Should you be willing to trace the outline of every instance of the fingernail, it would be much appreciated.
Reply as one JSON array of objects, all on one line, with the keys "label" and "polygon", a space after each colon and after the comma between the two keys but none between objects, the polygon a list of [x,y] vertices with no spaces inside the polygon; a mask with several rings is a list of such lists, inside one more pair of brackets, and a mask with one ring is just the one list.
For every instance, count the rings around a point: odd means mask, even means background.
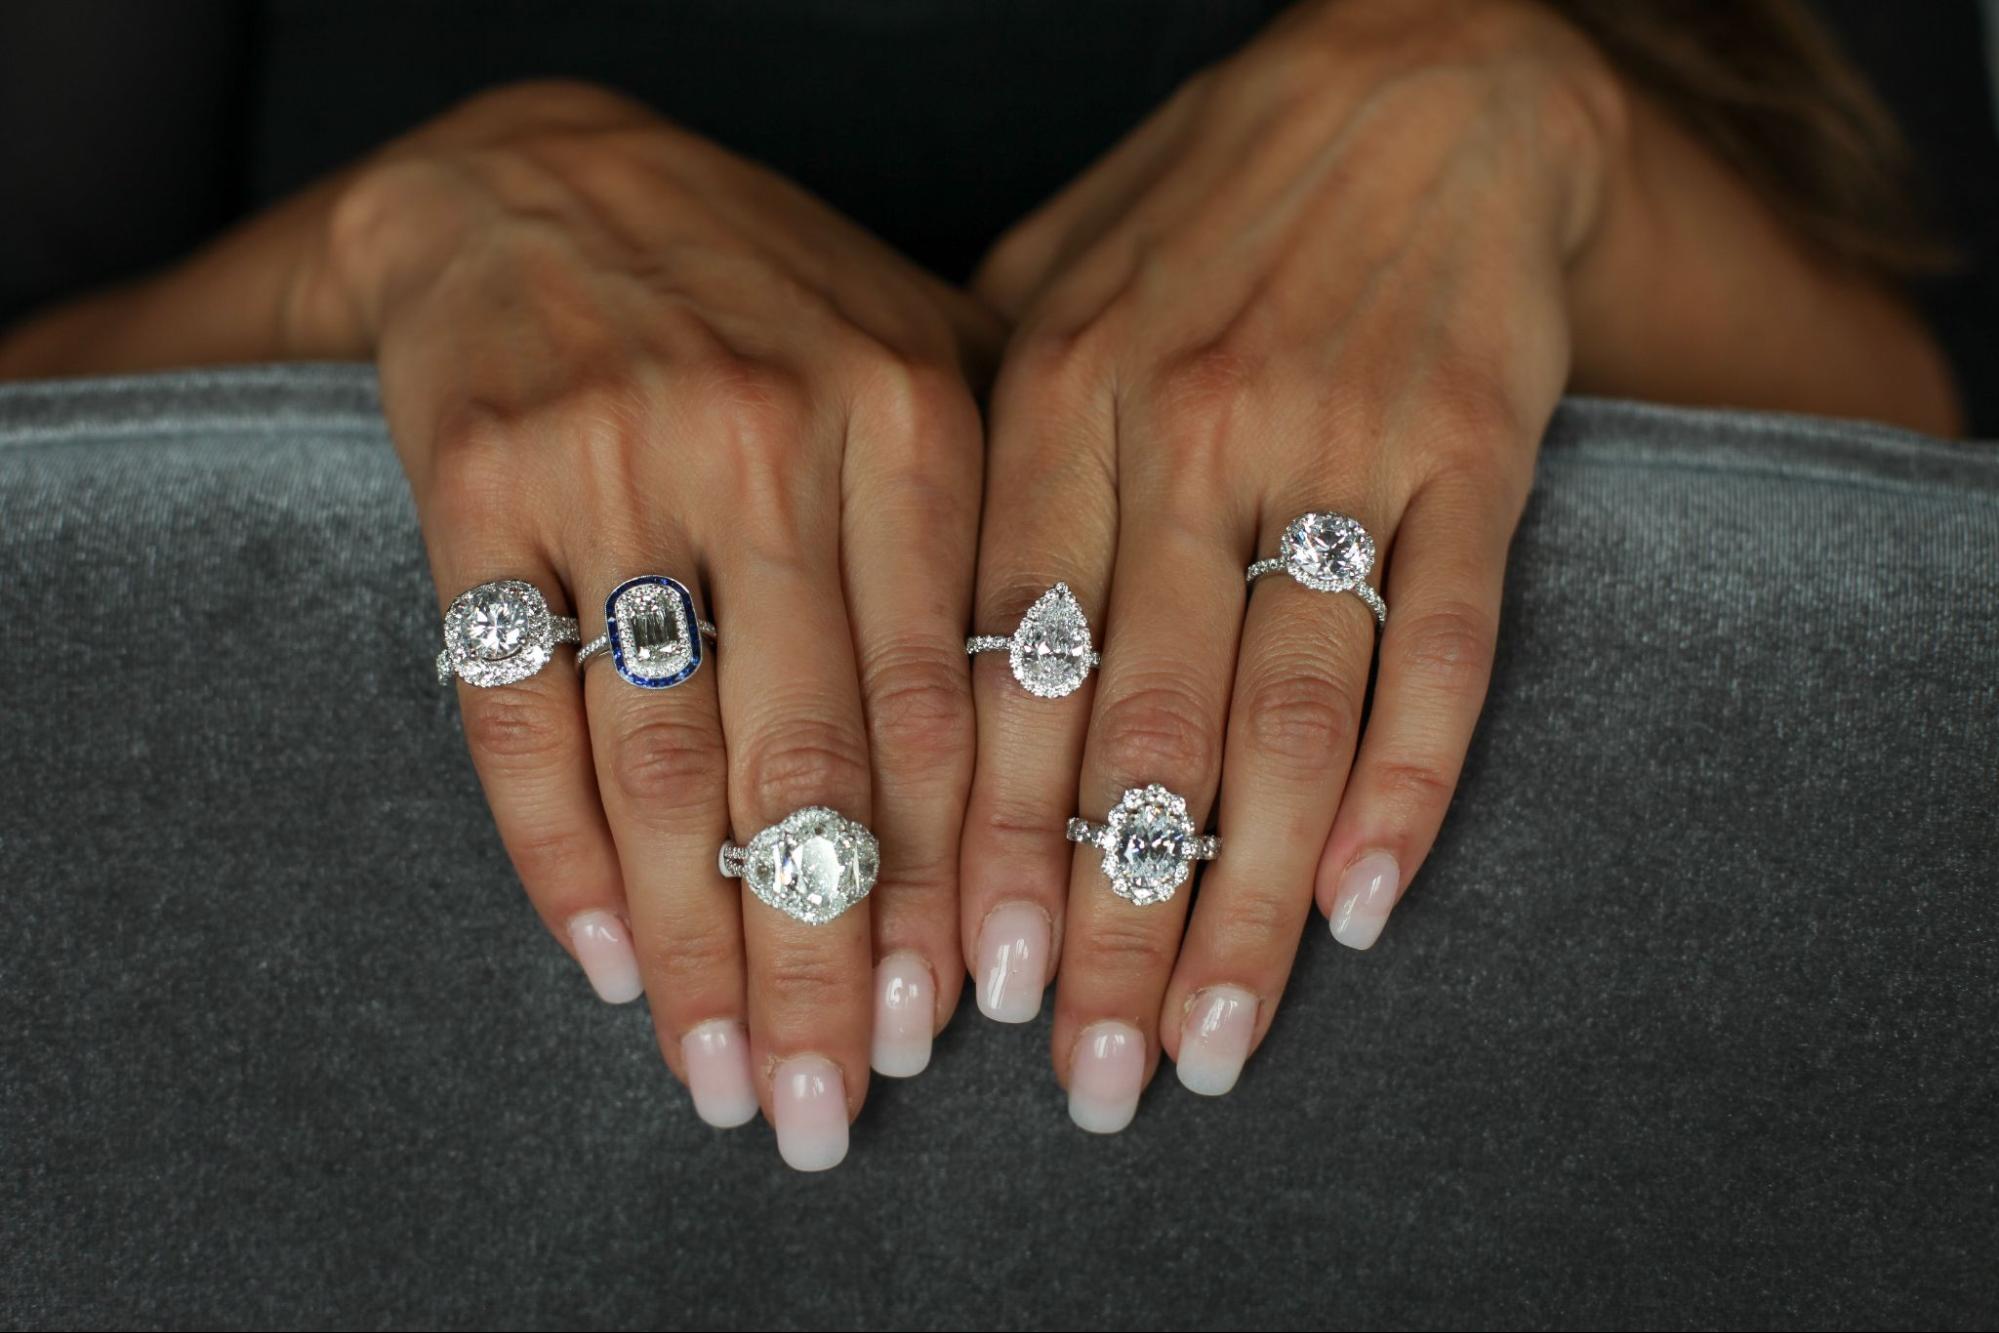
[{"label": "fingernail", "polygon": [[1116,1133],[1128,1125],[1134,1116],[1142,1086],[1146,1053],[1143,1036],[1128,1024],[1112,1021],[1096,1023],[1084,1031],[1077,1044],[1070,1077],[1069,1108],[1073,1122],[1088,1132],[1103,1134]]},{"label": "fingernail", "polygon": [[759,1110],[751,1073],[747,1033],[741,1024],[730,1020],[715,1020],[696,1026],[683,1037],[682,1051],[690,1092],[698,1117],[715,1128],[732,1128],[748,1122]]},{"label": "fingernail", "polygon": [[912,952],[900,952],[883,959],[876,971],[877,999],[873,1032],[871,1061],[873,1069],[886,1077],[908,1078],[926,1069],[931,1053],[935,1013],[935,987],[929,967],[922,957]]},{"label": "fingernail", "polygon": [[1395,858],[1387,852],[1372,852],[1355,862],[1343,875],[1329,918],[1332,936],[1342,944],[1358,950],[1366,950],[1375,943],[1396,900],[1400,882],[1399,866]]},{"label": "fingernail", "polygon": [[988,1018],[1007,1023],[1025,1023],[1038,1016],[1045,987],[1051,928],[1047,913],[1030,903],[1008,903],[992,911],[982,927],[978,946],[979,964],[977,999],[980,1009]]},{"label": "fingernail", "polygon": [[842,1072],[835,1063],[815,1054],[789,1058],[777,1067],[774,1078],[774,1109],[776,1136],[781,1157],[791,1168],[806,1172],[826,1170],[838,1165],[847,1154],[849,1129]]},{"label": "fingernail", "polygon": [[1257,998],[1241,988],[1223,985],[1200,991],[1186,1013],[1175,1070],[1179,1080],[1188,1090],[1208,1097],[1228,1093],[1236,1084],[1250,1048],[1257,1011]]},{"label": "fingernail", "polygon": [[637,998],[643,993],[643,984],[627,929],[619,917],[608,911],[592,909],[570,919],[568,930],[575,954],[598,998],[609,1004],[624,1004]]}]

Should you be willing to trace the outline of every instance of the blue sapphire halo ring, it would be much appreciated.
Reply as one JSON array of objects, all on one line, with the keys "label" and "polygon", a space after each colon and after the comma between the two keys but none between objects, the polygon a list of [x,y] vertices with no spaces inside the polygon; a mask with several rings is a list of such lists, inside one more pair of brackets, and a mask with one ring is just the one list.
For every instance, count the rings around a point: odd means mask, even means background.
[{"label": "blue sapphire halo ring", "polygon": [[489,688],[516,683],[535,675],[548,663],[556,646],[580,641],[576,618],[552,614],[545,596],[532,584],[519,580],[499,580],[478,585],[456,596],[444,614],[444,646],[434,661],[439,684],[450,684],[454,678],[476,687]]},{"label": "blue sapphire halo ring", "polygon": [[816,925],[831,921],[868,896],[877,878],[880,851],[875,837],[864,825],[823,806],[802,808],[760,831],[743,847],[725,840],[718,854],[718,867],[723,878],[741,878],[759,899],[803,924]]},{"label": "blue sapphire halo ring", "polygon": [[1267,573],[1285,572],[1303,586],[1323,592],[1351,592],[1365,602],[1380,626],[1385,625],[1387,609],[1380,595],[1367,581],[1374,567],[1376,552],[1374,540],[1360,522],[1346,515],[1328,512],[1308,512],[1290,521],[1281,536],[1279,557],[1256,560],[1245,572],[1250,584]]},{"label": "blue sapphire halo ring", "polygon": [[608,652],[619,676],[632,685],[648,689],[668,689],[683,683],[698,671],[706,655],[702,638],[716,639],[715,626],[697,616],[691,593],[683,583],[666,575],[643,575],[622,581],[605,600],[606,632],[582,647],[576,656],[579,673],[590,660]]},{"label": "blue sapphire halo ring", "polygon": [[1112,892],[1139,906],[1169,901],[1190,877],[1194,861],[1213,860],[1220,852],[1221,838],[1200,833],[1189,816],[1185,799],[1157,783],[1125,791],[1103,824],[1080,818],[1069,819],[1066,834],[1069,841],[1098,848]]}]

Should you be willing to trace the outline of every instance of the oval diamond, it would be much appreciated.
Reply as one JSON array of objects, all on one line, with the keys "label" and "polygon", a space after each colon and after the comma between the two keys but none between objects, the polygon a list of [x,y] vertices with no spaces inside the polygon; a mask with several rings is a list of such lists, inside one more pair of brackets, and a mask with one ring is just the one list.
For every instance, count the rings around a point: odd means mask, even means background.
[{"label": "oval diamond", "polygon": [[747,852],[744,877],[759,899],[800,921],[815,925],[832,919],[868,895],[875,881],[879,864],[878,843],[864,826],[823,807],[809,807],[758,833]]}]

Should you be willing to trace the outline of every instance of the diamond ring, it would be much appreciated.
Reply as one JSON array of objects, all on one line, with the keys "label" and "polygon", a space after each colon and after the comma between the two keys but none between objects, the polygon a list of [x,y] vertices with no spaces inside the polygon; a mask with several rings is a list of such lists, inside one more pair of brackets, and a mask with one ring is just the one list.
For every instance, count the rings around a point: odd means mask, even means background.
[{"label": "diamond ring", "polygon": [[1070,842],[1095,846],[1103,852],[1102,866],[1114,893],[1140,906],[1170,900],[1191,873],[1193,861],[1214,859],[1220,851],[1220,837],[1199,834],[1187,813],[1186,800],[1157,783],[1145,787],[1126,790],[1103,825],[1078,817],[1068,821],[1067,837]]},{"label": "diamond ring", "polygon": [[713,625],[697,617],[690,591],[678,581],[665,575],[643,575],[621,582],[605,600],[606,631],[579,650],[576,663],[579,673],[591,659],[608,651],[620,678],[643,689],[667,689],[684,682],[696,673],[704,658],[702,635],[713,641],[717,634]]},{"label": "diamond ring", "polygon": [[829,922],[870,894],[880,865],[877,839],[865,826],[823,806],[800,809],[756,834],[744,847],[725,840],[718,856],[719,872],[726,878],[742,878],[761,901],[805,924]]},{"label": "diamond ring", "polygon": [[1382,598],[1366,580],[1374,567],[1375,541],[1358,521],[1344,514],[1310,511],[1292,520],[1285,528],[1280,543],[1280,557],[1256,560],[1246,571],[1247,582],[1281,570],[1306,587],[1326,592],[1352,592],[1367,604],[1380,626],[1385,624],[1387,609]]},{"label": "diamond ring", "polygon": [[578,643],[578,623],[574,617],[551,615],[546,598],[534,585],[520,580],[498,580],[477,585],[456,597],[444,614],[444,646],[434,661],[439,684],[449,684],[454,677],[476,687],[489,688],[515,683],[533,676],[547,664],[556,645]]},{"label": "diamond ring", "polygon": [[1041,698],[1060,698],[1078,689],[1090,670],[1099,665],[1100,656],[1092,647],[1089,626],[1079,603],[1065,582],[1057,582],[1028,609],[1011,636],[975,635],[966,639],[967,654],[995,651],[1008,652],[1012,674],[1024,689]]}]

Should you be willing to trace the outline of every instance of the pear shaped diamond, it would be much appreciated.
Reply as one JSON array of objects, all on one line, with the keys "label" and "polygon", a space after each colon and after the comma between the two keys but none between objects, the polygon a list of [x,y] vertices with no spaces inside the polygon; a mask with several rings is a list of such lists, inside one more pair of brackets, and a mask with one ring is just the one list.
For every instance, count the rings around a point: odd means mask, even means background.
[{"label": "pear shaped diamond", "polygon": [[1009,660],[1014,677],[1027,691],[1042,698],[1060,698],[1075,691],[1098,659],[1091,642],[1089,627],[1081,607],[1066,583],[1058,582],[1038,599],[1023,616],[1012,637],[1009,648]]}]

